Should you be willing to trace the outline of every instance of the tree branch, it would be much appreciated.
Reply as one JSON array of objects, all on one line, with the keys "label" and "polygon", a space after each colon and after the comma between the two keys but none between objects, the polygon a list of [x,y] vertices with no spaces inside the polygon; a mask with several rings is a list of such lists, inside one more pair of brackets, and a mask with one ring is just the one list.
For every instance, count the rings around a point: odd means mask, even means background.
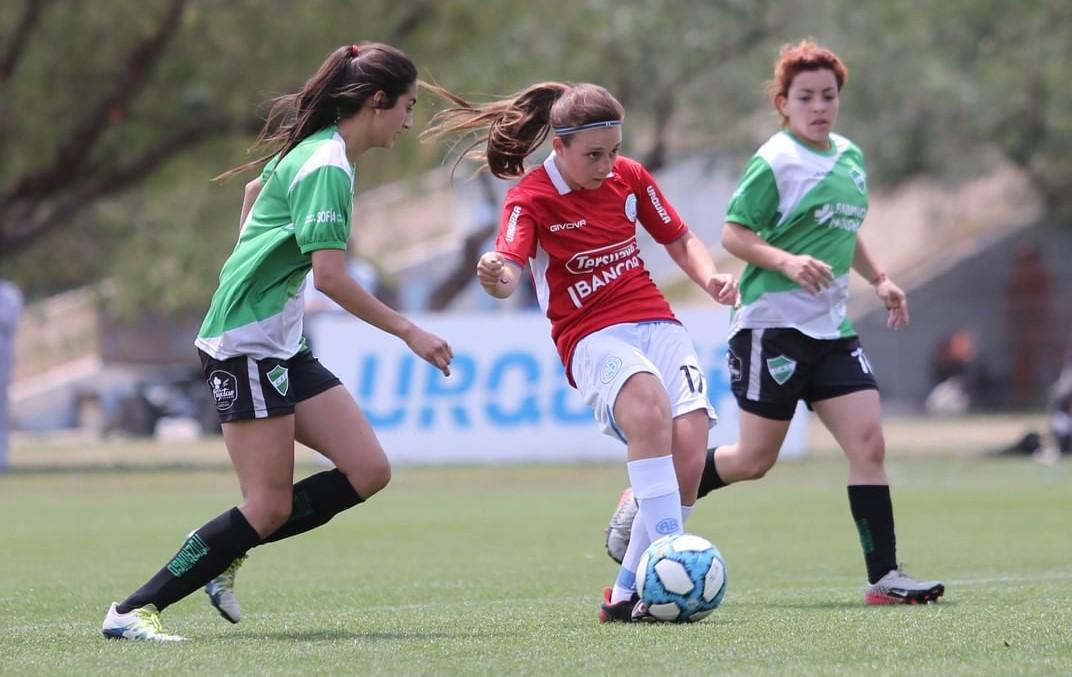
[{"label": "tree branch", "polygon": [[24,48],[29,38],[38,24],[43,9],[50,0],[27,0],[23,6],[23,12],[11,36],[11,40],[0,64],[0,85],[4,85],[13,74],[23,53]]},{"label": "tree branch", "polygon": [[71,175],[79,170],[108,126],[109,119],[124,115],[149,78],[166,46],[177,30],[186,0],[170,0],[170,5],[160,20],[154,33],[144,39],[125,58],[125,68],[114,80],[110,89],[75,127],[49,167],[25,177],[3,196],[4,201],[13,202],[49,194],[67,181]]},{"label": "tree branch", "polygon": [[223,116],[216,116],[198,121],[173,133],[139,156],[120,167],[114,167],[109,171],[101,165],[86,173],[96,177],[92,181],[46,201],[28,200],[13,204],[0,215],[0,259],[12,256],[32,243],[56,226],[69,222],[77,213],[98,200],[120,192],[139,182],[173,157],[234,128],[234,122]]},{"label": "tree branch", "polygon": [[441,3],[441,0],[414,0],[407,8],[402,17],[388,34],[388,42],[394,44],[402,41],[416,31],[435,11]]}]

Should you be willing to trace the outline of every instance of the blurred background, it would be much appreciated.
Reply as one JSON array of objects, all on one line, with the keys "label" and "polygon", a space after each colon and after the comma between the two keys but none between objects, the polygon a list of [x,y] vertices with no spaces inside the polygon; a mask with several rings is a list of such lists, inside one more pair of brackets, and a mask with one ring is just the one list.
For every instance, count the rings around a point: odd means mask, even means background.
[{"label": "blurred background", "polygon": [[[911,447],[930,420],[930,445],[995,451],[1011,446],[1032,452],[1051,445],[1055,385],[1072,348],[1072,89],[1072,4],[1063,0],[914,2],[691,0],[364,0],[360,2],[261,0],[4,0],[0,5],[0,310],[0,380],[19,463],[37,463],[34,440],[170,437],[187,441],[217,432],[211,397],[199,378],[192,341],[237,234],[242,178],[213,184],[209,178],[245,161],[271,97],[296,90],[332,48],[358,40],[379,40],[398,45],[416,61],[422,78],[477,100],[504,95],[541,80],[592,81],[608,87],[628,109],[623,152],[645,163],[721,267],[741,269],[719,246],[724,206],[750,155],[779,125],[763,89],[781,44],[811,36],[838,52],[850,69],[837,130],[856,141],[867,155],[872,207],[861,234],[885,269],[909,294],[913,325],[895,334],[885,329],[885,314],[866,284],[858,279],[850,310],[879,377],[892,434]],[[402,312],[494,323],[503,333],[535,312],[531,294],[500,304],[482,295],[471,275],[477,256],[492,243],[507,182],[473,174],[464,164],[452,179],[450,148],[419,143],[416,133],[443,103],[424,91],[413,130],[395,149],[371,151],[359,161],[351,253],[354,275]],[[720,313],[650,241],[641,245],[649,268],[676,308]],[[341,375],[365,404],[377,394],[357,370]],[[554,419],[591,430],[590,415],[573,407]],[[481,384],[478,364],[472,381],[433,393],[445,401]],[[309,326],[316,343],[317,317],[332,310],[310,297]],[[447,433],[469,420],[455,407],[442,418]],[[415,425],[439,425],[421,413]],[[480,328],[469,339],[479,352]],[[410,392],[394,384],[395,399]]]}]

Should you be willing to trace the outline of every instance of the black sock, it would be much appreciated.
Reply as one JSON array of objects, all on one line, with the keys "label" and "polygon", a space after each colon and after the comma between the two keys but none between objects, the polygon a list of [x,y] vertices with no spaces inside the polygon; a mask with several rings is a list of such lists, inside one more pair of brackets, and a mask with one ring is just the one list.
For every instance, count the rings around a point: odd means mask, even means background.
[{"label": "black sock", "polygon": [[160,611],[204,585],[249,549],[260,542],[260,537],[238,508],[233,508],[207,523],[189,536],[176,555],[146,583],[116,607],[119,613],[126,613],[133,609],[152,604]]},{"label": "black sock", "polygon": [[728,485],[718,473],[715,461],[715,453],[718,447],[707,450],[704,470],[703,471],[699,487],[698,498],[702,498],[712,491]]},{"label": "black sock", "polygon": [[889,485],[849,485],[848,492],[851,513],[857,527],[866,562],[869,583],[874,583],[891,570],[896,568],[896,549],[894,523]]},{"label": "black sock", "polygon": [[281,527],[264,539],[263,543],[274,542],[300,534],[325,524],[337,514],[360,503],[364,500],[354,489],[345,475],[338,468],[313,475],[296,483],[293,488],[293,502],[291,516]]}]

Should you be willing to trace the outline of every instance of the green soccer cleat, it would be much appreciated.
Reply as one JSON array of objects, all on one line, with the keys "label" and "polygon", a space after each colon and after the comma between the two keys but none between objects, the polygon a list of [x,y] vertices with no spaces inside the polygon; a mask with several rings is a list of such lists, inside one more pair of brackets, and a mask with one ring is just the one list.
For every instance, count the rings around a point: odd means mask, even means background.
[{"label": "green soccer cleat", "polygon": [[163,641],[184,641],[184,637],[165,633],[162,628],[159,613],[155,606],[151,604],[134,609],[127,613],[122,614],[117,611],[117,603],[113,602],[104,620],[102,627],[102,633],[105,637],[113,639],[121,639]]}]

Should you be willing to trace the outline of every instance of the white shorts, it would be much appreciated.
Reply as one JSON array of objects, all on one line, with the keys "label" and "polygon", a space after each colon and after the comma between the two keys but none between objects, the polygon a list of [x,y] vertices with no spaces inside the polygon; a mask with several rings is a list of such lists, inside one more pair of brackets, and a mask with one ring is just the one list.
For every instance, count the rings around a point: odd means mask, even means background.
[{"label": "white shorts", "polygon": [[614,420],[613,413],[615,401],[624,383],[634,374],[644,372],[655,374],[667,389],[673,418],[697,410],[706,409],[710,428],[717,422],[716,412],[707,398],[708,386],[695,349],[686,331],[681,325],[671,322],[646,322],[613,325],[586,336],[575,346],[571,367],[573,379],[586,404],[591,407],[603,433],[627,442],[624,433]]}]

